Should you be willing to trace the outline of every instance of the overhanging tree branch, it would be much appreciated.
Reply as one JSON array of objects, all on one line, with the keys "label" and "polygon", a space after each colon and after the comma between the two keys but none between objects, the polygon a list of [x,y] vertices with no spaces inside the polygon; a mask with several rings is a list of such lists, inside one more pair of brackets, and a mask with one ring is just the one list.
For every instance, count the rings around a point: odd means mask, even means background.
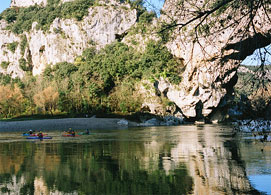
[{"label": "overhanging tree branch", "polygon": [[[230,3],[234,1],[235,0],[225,0],[223,1],[222,1],[216,6],[212,9],[201,12],[197,12],[198,14],[198,15],[188,21],[184,23],[180,23],[172,24],[165,26],[161,31],[160,29],[159,33],[162,33],[167,30],[170,29],[177,27],[178,27],[182,28],[199,19],[203,17],[204,17],[205,20],[209,15],[213,13],[222,7],[225,6]],[[204,21],[203,19],[201,22]]]}]

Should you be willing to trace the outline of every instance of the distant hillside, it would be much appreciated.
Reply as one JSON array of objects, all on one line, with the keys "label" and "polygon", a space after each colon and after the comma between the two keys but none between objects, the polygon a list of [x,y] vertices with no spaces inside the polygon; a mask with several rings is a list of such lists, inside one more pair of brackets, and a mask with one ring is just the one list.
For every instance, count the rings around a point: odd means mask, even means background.
[{"label": "distant hillside", "polygon": [[257,66],[247,66],[241,65],[238,70],[238,81],[234,88],[235,94],[234,104],[232,105],[238,106],[234,109],[239,109],[238,113],[243,113],[242,117],[256,118],[259,117],[265,117],[270,119],[271,115],[271,105],[270,107],[271,99],[271,66],[267,65],[263,67]]}]

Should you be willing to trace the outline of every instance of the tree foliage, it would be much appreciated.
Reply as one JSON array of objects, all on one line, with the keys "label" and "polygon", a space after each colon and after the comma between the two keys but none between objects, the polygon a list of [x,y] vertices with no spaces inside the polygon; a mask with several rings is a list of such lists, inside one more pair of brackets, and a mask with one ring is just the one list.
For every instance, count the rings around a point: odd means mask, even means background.
[{"label": "tree foliage", "polygon": [[146,50],[142,53],[138,52],[134,49],[122,43],[118,42],[108,45],[103,49],[98,52],[94,48],[89,48],[84,51],[82,55],[77,57],[74,64],[68,63],[62,63],[56,64],[53,68],[49,67],[44,71],[43,78],[48,81],[57,83],[57,87],[59,92],[59,109],[68,112],[94,112],[98,110],[109,111],[128,112],[137,111],[140,107],[140,97],[135,94],[135,88],[134,84],[139,80],[143,78],[148,79],[163,76],[176,82],[180,79],[181,70],[177,68],[181,65],[169,52],[164,46],[157,42],[152,41],[147,44]]},{"label": "tree foliage", "polygon": [[94,0],[77,0],[70,2],[68,2],[61,4],[59,0],[50,0],[46,6],[42,7],[37,5],[28,7],[23,7],[9,8],[4,11],[0,14],[0,18],[5,19],[9,24],[8,29],[17,34],[21,34],[25,31],[29,31],[31,29],[34,22],[38,22],[37,23],[36,29],[48,30],[53,21],[57,18],[74,18],[77,20],[82,20],[84,16],[88,15],[88,8],[94,4]]},{"label": "tree foliage", "polygon": [[15,86],[9,85],[5,85],[7,86],[0,86],[0,115],[7,118],[15,115],[22,112],[23,111],[24,103],[24,98],[20,90],[15,84]]},{"label": "tree foliage", "polygon": [[53,111],[57,108],[57,104],[59,97],[58,91],[57,91],[51,86],[48,87],[38,93],[34,95],[34,101],[36,105],[44,109],[44,111],[48,111],[49,112],[53,115]]}]

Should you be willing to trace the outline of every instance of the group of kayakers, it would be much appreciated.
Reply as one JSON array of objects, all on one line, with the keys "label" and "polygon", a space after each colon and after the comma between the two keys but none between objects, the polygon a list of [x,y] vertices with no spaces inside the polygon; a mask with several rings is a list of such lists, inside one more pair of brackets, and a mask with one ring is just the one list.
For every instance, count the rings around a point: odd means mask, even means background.
[{"label": "group of kayakers", "polygon": [[44,135],[43,135],[42,131],[39,131],[36,135],[35,133],[35,129],[34,132],[31,128],[28,133],[30,136],[34,134],[40,138],[43,138]]},{"label": "group of kayakers", "polygon": [[64,131],[64,134],[69,134],[67,135],[75,136],[75,131],[73,129],[72,131],[70,127],[69,129],[66,133],[66,131]]},{"label": "group of kayakers", "polygon": [[[64,131],[64,134],[74,136],[76,135],[75,131],[70,128],[69,129],[66,133],[66,131]],[[89,135],[90,133],[90,131],[88,129],[84,132],[77,133],[79,134],[77,135]]]},{"label": "group of kayakers", "polygon": [[[62,135],[63,136],[69,136],[73,137],[77,136],[82,135],[89,135],[90,133],[90,131],[88,129],[84,132],[78,133],[78,135],[77,135],[75,131],[70,128],[69,129],[68,131],[64,131]],[[47,134],[43,134],[43,133],[44,132],[40,131],[37,133],[36,134],[34,129],[34,132],[31,128],[28,132],[29,133],[25,133],[24,135],[33,136],[37,137],[41,139],[45,136],[43,135],[45,135]]]}]

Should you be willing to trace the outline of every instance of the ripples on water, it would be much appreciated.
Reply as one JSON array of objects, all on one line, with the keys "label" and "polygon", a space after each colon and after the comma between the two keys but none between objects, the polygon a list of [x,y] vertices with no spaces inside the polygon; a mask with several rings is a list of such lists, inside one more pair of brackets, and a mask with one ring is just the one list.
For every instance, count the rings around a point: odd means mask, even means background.
[{"label": "ripples on water", "polygon": [[41,141],[37,140],[27,140],[18,133],[0,133],[0,184],[1,194],[136,194],[259,194],[253,187],[271,194],[270,189],[266,185],[260,186],[258,181],[271,175],[270,164],[270,143],[263,144],[251,139],[242,139],[242,135],[233,137],[232,128],[228,126],[206,125],[186,126],[134,128],[121,130],[92,130],[91,135],[87,135],[73,138],[62,137],[59,131],[48,131],[49,136],[53,136],[52,140]]}]

